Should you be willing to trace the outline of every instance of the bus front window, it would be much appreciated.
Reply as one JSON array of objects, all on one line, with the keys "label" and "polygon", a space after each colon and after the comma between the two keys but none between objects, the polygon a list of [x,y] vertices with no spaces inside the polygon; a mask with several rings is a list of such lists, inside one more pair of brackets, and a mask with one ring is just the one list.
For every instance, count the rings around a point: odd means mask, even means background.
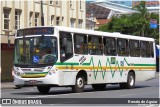
[{"label": "bus front window", "polygon": [[49,65],[51,64],[53,65],[57,60],[58,53],[57,52],[57,39],[54,37],[46,36],[42,36],[44,37],[27,38],[21,39],[16,39],[15,42],[15,50],[14,63],[18,65],[47,65],[45,64]]}]

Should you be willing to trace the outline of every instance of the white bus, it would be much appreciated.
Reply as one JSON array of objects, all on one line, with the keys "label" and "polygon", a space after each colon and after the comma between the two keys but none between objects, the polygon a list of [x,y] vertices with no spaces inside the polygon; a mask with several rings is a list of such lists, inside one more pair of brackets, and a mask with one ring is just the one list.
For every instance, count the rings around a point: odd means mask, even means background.
[{"label": "white bus", "polygon": [[14,79],[15,85],[21,87],[29,85],[37,86],[38,91],[41,93],[48,93],[51,87],[60,86],[70,86],[74,92],[83,92],[85,85],[90,84],[96,90],[102,90],[106,88],[106,84],[111,84],[118,83],[120,86],[120,88],[134,88],[135,84],[135,81],[143,81],[155,78],[156,72],[155,43],[154,39],[145,37],[134,36],[130,35],[126,35],[118,33],[109,33],[96,31],[86,30],[71,28],[56,26],[52,27],[42,26],[44,27],[36,27],[21,29],[17,30],[15,34],[15,41],[14,64]]}]

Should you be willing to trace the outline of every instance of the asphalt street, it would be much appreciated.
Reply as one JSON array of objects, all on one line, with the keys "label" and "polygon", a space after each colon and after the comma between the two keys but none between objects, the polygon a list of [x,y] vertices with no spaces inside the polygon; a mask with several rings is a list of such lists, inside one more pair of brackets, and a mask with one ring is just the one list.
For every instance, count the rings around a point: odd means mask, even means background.
[{"label": "asphalt street", "polygon": [[[103,91],[94,91],[91,86],[92,85],[86,85],[83,93],[73,93],[70,87],[52,87],[49,93],[44,95],[39,93],[36,87],[26,87],[19,89],[2,89],[1,92],[1,98],[21,98],[25,99],[30,98],[36,99],[51,98],[53,99],[58,98],[74,98],[72,99],[81,98],[90,98],[90,100],[94,98],[111,98],[109,99],[116,98],[154,98],[159,98],[159,79],[157,76],[157,78],[142,82],[137,82],[134,89],[120,89],[119,85],[107,85],[106,89]],[[62,104],[67,101],[63,100],[61,101],[63,102],[58,102],[58,104]],[[68,102],[71,103],[73,102]]]}]

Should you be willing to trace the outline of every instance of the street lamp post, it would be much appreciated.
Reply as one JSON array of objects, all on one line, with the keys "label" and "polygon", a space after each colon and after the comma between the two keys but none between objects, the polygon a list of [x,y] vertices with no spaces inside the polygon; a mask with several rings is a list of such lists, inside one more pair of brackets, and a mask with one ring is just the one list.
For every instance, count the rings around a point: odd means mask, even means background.
[{"label": "street lamp post", "polygon": [[43,8],[43,1],[41,1],[41,25],[44,26],[44,21]]}]

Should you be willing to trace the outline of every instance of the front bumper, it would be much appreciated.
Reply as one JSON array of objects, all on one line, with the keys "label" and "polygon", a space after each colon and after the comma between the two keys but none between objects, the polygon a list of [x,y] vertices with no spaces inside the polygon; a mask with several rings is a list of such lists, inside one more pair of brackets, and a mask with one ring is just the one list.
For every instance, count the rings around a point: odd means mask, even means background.
[{"label": "front bumper", "polygon": [[37,78],[25,78],[19,77],[15,75],[14,76],[14,81],[15,85],[22,86],[26,86],[30,85],[30,86],[45,85],[59,85],[58,80],[55,76],[51,75],[53,76],[48,76]]}]

